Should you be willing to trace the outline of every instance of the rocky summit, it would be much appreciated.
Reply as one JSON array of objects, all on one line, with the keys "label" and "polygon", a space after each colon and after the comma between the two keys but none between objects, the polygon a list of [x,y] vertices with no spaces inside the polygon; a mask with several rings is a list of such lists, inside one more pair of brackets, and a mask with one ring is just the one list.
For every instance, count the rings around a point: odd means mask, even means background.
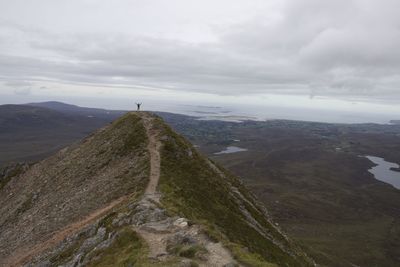
[{"label": "rocky summit", "polygon": [[16,167],[17,171],[9,170],[0,177],[0,266],[314,266],[314,262],[273,223],[265,209],[236,177],[199,153],[189,142],[175,132],[158,117],[148,112],[131,112],[77,143],[36,164]]}]

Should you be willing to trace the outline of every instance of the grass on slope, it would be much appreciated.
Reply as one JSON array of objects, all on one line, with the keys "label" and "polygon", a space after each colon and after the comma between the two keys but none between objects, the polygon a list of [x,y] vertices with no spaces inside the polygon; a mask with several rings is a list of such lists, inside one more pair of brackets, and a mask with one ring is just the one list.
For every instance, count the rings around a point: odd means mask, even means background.
[{"label": "grass on slope", "polygon": [[119,131],[120,137],[123,137],[123,142],[120,148],[119,154],[123,155],[128,153],[133,150],[146,150],[147,144],[148,142],[146,130],[144,126],[140,117],[132,113],[128,113],[112,123],[112,130],[107,134],[112,134]]},{"label": "grass on slope", "polygon": [[118,233],[118,235],[112,244],[108,248],[98,251],[98,255],[96,260],[94,260],[88,264],[88,267],[95,266],[99,267],[116,266],[134,266],[138,263],[144,260],[147,254],[147,249],[145,245],[138,235],[134,231],[129,228],[126,228]]},{"label": "grass on slope", "polygon": [[[88,267],[126,267],[130,266],[153,267],[174,267],[181,266],[178,258],[174,257],[162,262],[153,261],[148,258],[149,250],[144,240],[133,230],[129,227],[125,227],[118,232],[117,236],[111,245],[105,249],[101,249],[97,251],[96,255],[92,255],[92,259],[89,264],[85,265]],[[198,266],[194,263],[193,261],[193,266]]]},{"label": "grass on slope", "polygon": [[[268,266],[268,261],[283,266],[307,266],[309,263],[305,257],[296,257],[289,255],[294,251],[285,251],[259,233],[249,225],[239,206],[232,195],[230,184],[234,184],[242,194],[246,196],[246,191],[233,176],[227,176],[226,180],[209,166],[205,158],[193,149],[191,145],[160,121],[159,126],[162,133],[163,147],[161,153],[161,166],[160,189],[163,194],[162,203],[174,212],[180,213],[192,220],[200,222],[208,226],[212,233],[220,240],[226,236],[229,241],[240,245],[231,244],[231,249],[240,260],[253,266]],[[282,243],[286,240],[270,225],[261,212],[255,209],[249,209],[255,219],[268,230],[275,240]],[[284,244],[288,250],[292,249],[291,244]]]}]

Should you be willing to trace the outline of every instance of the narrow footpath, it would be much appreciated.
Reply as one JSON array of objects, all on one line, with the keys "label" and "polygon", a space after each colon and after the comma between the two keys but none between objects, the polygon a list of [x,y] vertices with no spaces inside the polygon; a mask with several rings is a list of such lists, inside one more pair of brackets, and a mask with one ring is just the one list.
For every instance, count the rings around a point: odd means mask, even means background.
[{"label": "narrow footpath", "polygon": [[157,189],[160,177],[160,166],[161,160],[160,153],[161,143],[159,140],[160,134],[155,128],[153,123],[154,117],[150,114],[146,112],[140,112],[147,134],[148,140],[148,149],[150,157],[150,175],[148,184],[143,197],[139,202],[137,207],[138,215],[144,219],[143,223],[134,227],[134,229],[146,242],[149,247],[149,258],[157,262],[168,260],[170,256],[166,246],[181,245],[191,245],[196,244],[205,248],[206,252],[201,256],[202,260],[199,266],[203,267],[238,266],[231,254],[221,243],[215,243],[209,240],[205,233],[204,235],[200,225],[189,225],[187,218],[172,217],[168,216],[165,209],[163,209],[160,200],[161,194]]}]

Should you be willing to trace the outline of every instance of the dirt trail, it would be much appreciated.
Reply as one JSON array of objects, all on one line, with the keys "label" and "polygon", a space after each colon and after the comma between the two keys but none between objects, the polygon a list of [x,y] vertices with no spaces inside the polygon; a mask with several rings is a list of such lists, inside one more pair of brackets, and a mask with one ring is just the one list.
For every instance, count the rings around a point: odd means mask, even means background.
[{"label": "dirt trail", "polygon": [[157,191],[157,187],[159,182],[160,172],[160,150],[161,144],[158,140],[158,132],[153,126],[153,122],[154,118],[150,114],[146,113],[142,113],[143,123],[147,133],[148,141],[148,149],[150,156],[150,173],[149,182],[145,191],[145,196],[150,198],[158,202],[159,202],[160,195]]},{"label": "dirt trail", "polygon": [[[169,217],[158,220],[153,220],[138,227],[134,227],[134,230],[145,240],[149,247],[149,257],[155,260],[163,261],[168,258],[167,245],[169,239],[177,235],[182,234],[190,236],[205,247],[208,251],[207,260],[198,265],[202,267],[217,266],[224,266],[227,264],[235,262],[230,252],[220,243],[211,242],[205,235],[201,233],[200,226],[192,226],[188,228],[187,223],[183,225],[175,223],[182,219],[186,222],[185,218],[173,218]],[[150,175],[149,182],[144,195],[139,205],[147,206],[151,213],[161,208],[160,198],[161,194],[157,191],[160,175],[160,166],[161,160],[160,153],[161,143],[159,140],[159,133],[154,127],[153,122],[154,118],[149,113],[141,112],[144,126],[146,129],[148,140],[148,149],[150,157]]]},{"label": "dirt trail", "polygon": [[13,257],[5,261],[5,266],[22,266],[34,257],[39,254],[56,245],[62,241],[69,236],[73,235],[86,226],[103,215],[122,202],[127,199],[127,195],[113,201],[106,206],[93,212],[80,221],[71,224],[62,229],[55,234],[49,239],[42,243],[38,244],[31,248],[29,248],[16,252]]},{"label": "dirt trail", "polygon": [[146,242],[149,248],[149,253],[148,257],[152,259],[159,260],[164,260],[161,258],[168,254],[166,240],[172,236],[172,233],[168,232],[159,233],[152,229],[145,229],[140,228],[136,229],[136,231]]}]

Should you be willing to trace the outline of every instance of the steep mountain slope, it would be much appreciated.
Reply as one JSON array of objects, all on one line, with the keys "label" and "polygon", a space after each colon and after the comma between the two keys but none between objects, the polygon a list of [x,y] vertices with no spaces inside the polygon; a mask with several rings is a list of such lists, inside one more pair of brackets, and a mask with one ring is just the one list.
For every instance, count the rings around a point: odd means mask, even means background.
[{"label": "steep mountain slope", "polygon": [[1,231],[0,240],[0,265],[24,258],[37,249],[41,249],[60,231],[68,230],[72,225],[105,207],[110,207],[110,203],[117,203],[131,195],[142,193],[147,182],[149,165],[146,144],[147,140],[145,130],[139,117],[129,116],[123,120],[114,122],[112,126],[103,129],[85,139],[79,144],[63,149],[55,155],[33,166],[27,171],[6,184],[0,192],[0,227]]},{"label": "steep mountain slope", "polygon": [[23,173],[12,178],[0,191],[0,266],[59,266],[125,266],[133,264],[139,266],[223,266],[231,264],[254,266],[310,266],[314,263],[270,221],[266,212],[240,183],[236,178],[198,153],[190,144],[174,132],[157,117],[145,112],[128,114],[77,144],[64,149],[53,156],[31,167]]},{"label": "steep mountain slope", "polygon": [[[158,120],[163,135],[161,139],[163,143],[162,150],[160,189],[164,197],[162,201],[166,206],[196,221],[203,222],[208,225],[208,229],[216,238],[221,240],[239,256],[243,251],[244,246],[262,258],[280,265],[297,266],[308,264],[305,255],[298,249],[291,242],[271,221],[262,206],[257,203],[252,195],[244,187],[237,178],[198,153],[189,142]],[[249,259],[250,264],[253,259]],[[247,254],[242,260],[246,259]]]}]

